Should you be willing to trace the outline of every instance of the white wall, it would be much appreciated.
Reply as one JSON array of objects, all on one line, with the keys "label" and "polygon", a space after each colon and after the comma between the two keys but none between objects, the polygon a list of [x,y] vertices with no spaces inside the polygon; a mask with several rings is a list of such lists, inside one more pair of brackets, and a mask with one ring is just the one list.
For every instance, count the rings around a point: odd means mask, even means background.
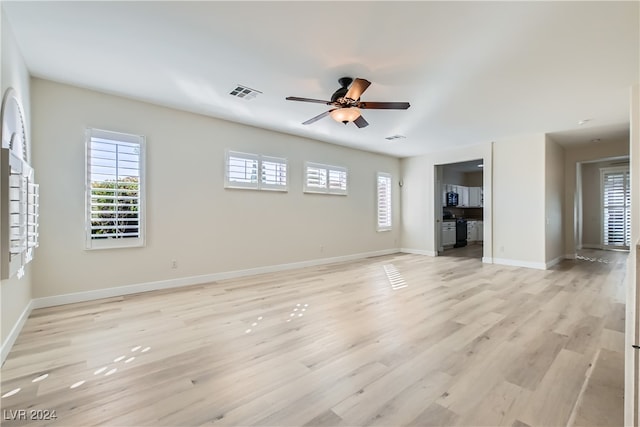
[{"label": "white wall", "polygon": [[492,228],[490,220],[492,210],[491,187],[491,143],[484,143],[462,149],[445,151],[422,156],[405,158],[401,162],[403,185],[402,189],[402,248],[406,251],[431,255],[436,255],[437,251],[434,234],[435,230],[440,224],[436,223],[435,198],[442,195],[433,193],[436,185],[435,174],[435,166],[468,161],[482,158],[485,165],[483,172],[485,189],[484,198],[484,249],[485,257],[490,257],[492,249]]},{"label": "white wall", "polygon": [[[40,248],[34,267],[34,297],[43,297],[179,278],[190,277],[399,248],[399,159],[364,152],[166,108],[38,79],[32,82],[33,136],[35,166],[40,180],[41,228]],[[147,143],[147,244],[145,248],[91,251],[84,250],[84,134],[87,127],[145,135]],[[288,193],[223,189],[225,149],[283,157],[289,160],[290,188]],[[308,161],[349,167],[349,196],[302,194],[303,162]],[[375,171],[391,172],[395,184],[393,232],[376,232]],[[179,268],[171,269],[171,260],[176,260]]]},{"label": "white wall", "polygon": [[534,134],[497,141],[494,145],[493,161],[494,233],[494,260],[498,263],[511,264],[544,269],[545,262],[545,134]]},{"label": "white wall", "polygon": [[455,170],[453,166],[447,165],[443,165],[443,183],[446,184],[459,185],[463,186],[467,184],[465,184],[465,173]]},{"label": "white wall", "polygon": [[[10,27],[3,13],[0,18],[1,22],[1,71],[0,75],[2,94],[10,87],[14,88],[22,102],[26,123],[26,132],[28,144],[30,143],[31,126],[30,91],[29,74]],[[0,281],[1,317],[2,359],[6,356],[6,352],[10,347],[15,336],[10,336],[13,329],[17,327],[31,300],[31,265],[27,265],[25,276],[19,280],[15,277],[9,280]],[[41,178],[36,168],[36,180]],[[40,255],[37,249],[34,254],[36,258]]]},{"label": "white wall", "polygon": [[582,237],[581,242],[583,247],[601,247],[601,232],[602,216],[600,188],[600,168],[611,162],[598,162],[596,163],[581,163],[582,191],[581,190],[582,211],[582,217],[580,225],[582,229]]},{"label": "white wall", "polygon": [[464,174],[464,185],[470,187],[479,187],[483,186],[483,172],[479,171],[480,172],[468,172]]},{"label": "white wall", "polygon": [[564,197],[564,149],[548,136],[546,136],[545,151],[545,261],[547,267],[564,259],[563,209]]},{"label": "white wall", "polygon": [[638,245],[640,237],[640,186],[634,184],[640,182],[640,83],[631,88],[630,105],[630,142],[627,146],[630,150],[630,168],[632,212],[631,231],[631,246],[627,264],[627,274],[626,283],[627,287],[625,329],[625,426],[637,426],[640,421],[639,405],[640,361],[639,351],[634,349],[631,345],[640,345],[640,273],[638,269]]},{"label": "white wall", "polygon": [[[590,143],[572,146],[565,149],[565,172],[564,177],[565,181],[564,206],[564,223],[565,237],[564,244],[565,256],[570,257],[575,257],[577,245],[579,244],[578,233],[581,227],[577,213],[581,204],[581,196],[577,180],[577,164],[580,162],[587,162],[601,159],[629,156],[629,140],[621,140],[604,143]],[[589,214],[583,211],[583,217]],[[583,192],[587,190],[583,188]]]}]

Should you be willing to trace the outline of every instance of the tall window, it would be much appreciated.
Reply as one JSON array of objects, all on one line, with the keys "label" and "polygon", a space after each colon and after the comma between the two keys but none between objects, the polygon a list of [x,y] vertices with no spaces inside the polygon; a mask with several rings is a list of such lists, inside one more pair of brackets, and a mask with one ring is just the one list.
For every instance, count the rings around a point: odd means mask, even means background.
[{"label": "tall window", "polygon": [[318,193],[342,195],[347,195],[347,178],[348,172],[346,168],[337,166],[333,166],[309,162],[305,162],[305,173],[304,192],[311,193]]},{"label": "tall window", "polygon": [[631,218],[630,177],[629,168],[605,168],[601,169],[601,177],[603,208],[603,246],[613,248],[629,248],[631,236],[630,226]]},{"label": "tall window", "polygon": [[382,231],[391,230],[392,224],[392,214],[391,191],[391,174],[378,172],[377,175],[377,227],[378,231]]},{"label": "tall window", "polygon": [[283,158],[272,157],[255,154],[243,153],[227,151],[226,161],[225,188],[237,188],[267,190],[287,191],[288,186],[287,175],[287,160]]},{"label": "tall window", "polygon": [[144,246],[144,238],[144,137],[140,136],[93,129],[87,130],[86,152],[86,198],[87,202],[86,225],[86,248],[91,249]]}]

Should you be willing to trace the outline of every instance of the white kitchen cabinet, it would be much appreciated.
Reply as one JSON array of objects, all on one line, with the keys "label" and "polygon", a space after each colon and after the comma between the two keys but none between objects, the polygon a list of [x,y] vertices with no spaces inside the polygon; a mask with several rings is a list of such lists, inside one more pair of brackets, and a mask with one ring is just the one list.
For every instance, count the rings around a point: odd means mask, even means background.
[{"label": "white kitchen cabinet", "polygon": [[483,240],[483,221],[477,221],[476,224],[477,241],[482,242]]},{"label": "white kitchen cabinet", "polygon": [[468,220],[467,223],[467,242],[469,243],[474,242],[478,240],[477,235],[477,221],[472,220]]},{"label": "white kitchen cabinet", "polygon": [[469,206],[474,207],[482,207],[483,205],[483,200],[482,187],[470,187],[469,190]]},{"label": "white kitchen cabinet", "polygon": [[483,187],[468,187],[460,185],[446,184],[442,184],[442,194],[443,206],[447,206],[447,198],[446,196],[447,192],[453,192],[458,194],[458,207],[483,207]]},{"label": "white kitchen cabinet", "polygon": [[456,221],[446,221],[442,223],[442,246],[453,246],[456,242]]},{"label": "white kitchen cabinet", "polygon": [[461,186],[457,186],[458,198],[459,203],[458,206],[462,207],[466,207],[470,206],[469,193],[469,187]]}]

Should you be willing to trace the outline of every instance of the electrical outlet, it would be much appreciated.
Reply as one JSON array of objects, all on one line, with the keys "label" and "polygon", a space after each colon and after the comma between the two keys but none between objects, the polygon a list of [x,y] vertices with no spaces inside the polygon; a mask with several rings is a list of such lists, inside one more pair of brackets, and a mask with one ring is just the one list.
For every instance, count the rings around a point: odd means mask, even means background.
[{"label": "electrical outlet", "polygon": [[173,269],[177,269],[178,267],[177,262],[176,260],[172,260],[171,264],[171,268]]}]

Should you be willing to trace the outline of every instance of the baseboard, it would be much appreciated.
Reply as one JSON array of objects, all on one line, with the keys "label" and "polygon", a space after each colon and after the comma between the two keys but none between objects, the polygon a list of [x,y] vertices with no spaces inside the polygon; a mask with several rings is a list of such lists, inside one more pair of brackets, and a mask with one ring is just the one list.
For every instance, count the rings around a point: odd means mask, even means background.
[{"label": "baseboard", "polygon": [[400,248],[400,252],[404,253],[422,255],[430,256],[434,257],[437,256],[437,252],[433,251],[418,249],[404,248]]},{"label": "baseboard", "polygon": [[18,319],[14,326],[5,340],[2,344],[0,351],[0,365],[4,364],[4,362],[14,344],[29,316],[34,307],[34,300],[31,300],[27,305],[21,315]]},{"label": "baseboard", "polygon": [[37,298],[32,301],[32,308],[36,309],[94,300],[121,296],[145,292],[203,284],[223,280],[261,274],[342,262],[392,254],[401,252],[400,248],[391,249],[334,257],[261,267],[202,275],[157,281],[89,291]]},{"label": "baseboard", "polygon": [[483,255],[482,259],[482,263],[492,264],[494,263],[494,259],[491,257],[484,257]]},{"label": "baseboard", "polygon": [[600,250],[604,249],[603,245],[599,244],[583,244],[581,248],[582,249],[600,249]]},{"label": "baseboard", "polygon": [[576,253],[571,253],[573,254],[565,254],[564,258],[569,260],[576,259],[577,255]]},{"label": "baseboard", "polygon": [[545,263],[516,260],[508,259],[493,258],[493,264],[497,264],[518,267],[522,267],[534,269],[544,270],[547,268]]},{"label": "baseboard", "polygon": [[554,259],[545,263],[545,269],[548,269],[552,267],[557,264],[566,259],[567,258],[563,255],[558,257],[557,257]]}]

